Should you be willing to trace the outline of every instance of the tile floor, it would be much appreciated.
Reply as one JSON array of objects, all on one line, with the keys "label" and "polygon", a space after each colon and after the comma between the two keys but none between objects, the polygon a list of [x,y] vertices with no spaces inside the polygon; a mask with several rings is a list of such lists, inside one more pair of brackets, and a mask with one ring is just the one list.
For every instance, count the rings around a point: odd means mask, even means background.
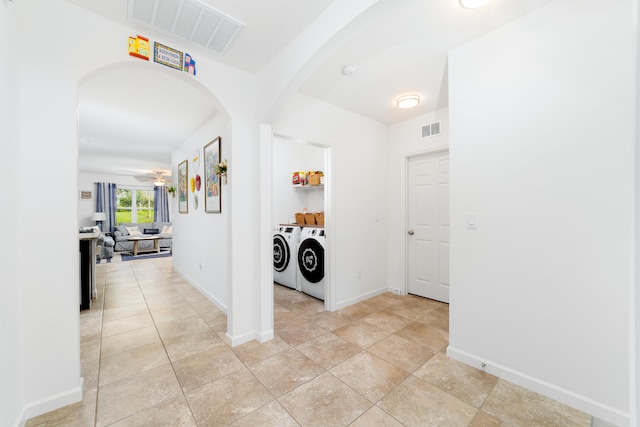
[{"label": "tile floor", "polygon": [[81,352],[85,391],[83,401],[29,420],[27,426],[310,426],[590,426],[591,418],[586,414],[445,357],[448,336],[448,305],[422,298],[384,294],[332,313],[323,311],[322,302],[276,284],[274,288],[276,338],[262,345],[255,342],[232,348],[225,344],[226,316],[172,269],[171,257],[151,260],[115,263],[98,266],[98,297],[91,310],[81,312]]}]

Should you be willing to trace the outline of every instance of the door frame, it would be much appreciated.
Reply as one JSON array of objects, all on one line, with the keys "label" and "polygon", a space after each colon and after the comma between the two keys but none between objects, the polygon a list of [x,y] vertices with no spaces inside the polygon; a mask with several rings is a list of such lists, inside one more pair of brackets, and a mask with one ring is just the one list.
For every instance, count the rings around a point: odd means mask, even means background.
[{"label": "door frame", "polygon": [[399,291],[401,295],[408,295],[408,284],[409,280],[408,273],[408,250],[409,242],[407,232],[409,229],[409,211],[408,206],[409,200],[408,193],[409,189],[408,182],[408,164],[410,160],[417,157],[435,155],[443,153],[449,153],[449,145],[443,147],[441,146],[409,153],[403,155],[401,163],[402,184],[401,193],[401,202],[403,222],[402,227],[402,241],[400,259],[404,261],[401,264],[401,277],[403,277],[402,287]]},{"label": "door frame", "polygon": [[[269,125],[261,124],[260,170],[261,208],[268,212],[268,215],[262,215],[260,225],[262,241],[261,248],[261,301],[261,323],[265,329],[273,329],[273,252],[272,241],[273,237],[272,224],[272,199],[273,195],[272,178],[273,158],[272,160],[273,138],[276,137],[324,149],[324,170],[325,174],[324,195],[325,234],[331,238],[325,240],[324,248],[325,254],[325,289],[324,310],[329,311],[335,311],[336,307],[335,274],[334,268],[335,262],[335,247],[333,215],[333,206],[335,206],[335,196],[332,166],[335,162],[335,151],[333,146],[328,142],[291,133],[281,129],[273,128]],[[273,337],[273,331],[270,336],[261,343]]]}]

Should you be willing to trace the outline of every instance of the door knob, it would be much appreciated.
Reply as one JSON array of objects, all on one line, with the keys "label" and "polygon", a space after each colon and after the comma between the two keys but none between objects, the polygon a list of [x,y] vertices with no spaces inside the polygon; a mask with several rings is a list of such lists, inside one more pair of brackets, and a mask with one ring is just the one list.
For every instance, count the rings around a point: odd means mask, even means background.
[{"label": "door knob", "polygon": [[410,236],[414,235],[414,231],[413,230],[409,230],[408,233]]}]

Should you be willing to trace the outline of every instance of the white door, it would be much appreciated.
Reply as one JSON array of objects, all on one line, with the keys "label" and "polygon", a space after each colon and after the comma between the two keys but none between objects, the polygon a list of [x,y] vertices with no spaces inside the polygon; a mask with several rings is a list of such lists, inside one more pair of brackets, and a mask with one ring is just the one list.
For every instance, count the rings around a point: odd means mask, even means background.
[{"label": "white door", "polygon": [[408,292],[417,295],[444,302],[449,302],[449,162],[448,151],[431,155],[425,155],[409,159],[408,166],[408,212],[407,251]]}]

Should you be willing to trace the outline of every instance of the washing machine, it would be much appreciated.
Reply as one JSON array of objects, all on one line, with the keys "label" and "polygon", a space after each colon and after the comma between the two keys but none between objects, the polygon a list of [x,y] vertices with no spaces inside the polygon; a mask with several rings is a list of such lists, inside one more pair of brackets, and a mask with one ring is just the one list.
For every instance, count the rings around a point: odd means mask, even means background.
[{"label": "washing machine", "polygon": [[301,227],[285,225],[287,226],[278,226],[273,228],[273,255],[274,281],[284,286],[299,290],[297,276],[297,256]]},{"label": "washing machine", "polygon": [[300,242],[297,255],[298,263],[298,276],[299,290],[318,299],[324,300],[325,291],[324,268],[324,256],[325,234],[324,228],[304,227],[300,234]]}]

